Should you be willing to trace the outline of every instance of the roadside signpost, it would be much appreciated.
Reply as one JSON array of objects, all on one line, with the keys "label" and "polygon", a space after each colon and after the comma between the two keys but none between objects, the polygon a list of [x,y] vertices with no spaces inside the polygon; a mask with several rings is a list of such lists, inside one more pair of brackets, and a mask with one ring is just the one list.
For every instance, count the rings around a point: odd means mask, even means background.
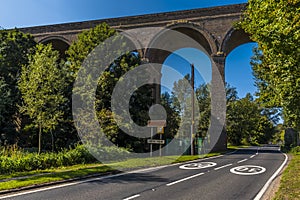
[{"label": "roadside signpost", "polygon": [[[159,152],[159,156],[163,155],[162,154],[162,144],[166,143],[164,142],[166,141],[162,140],[162,134],[164,134],[164,128],[166,125],[166,120],[149,120],[148,123],[149,124],[146,126],[151,128],[151,134],[150,139],[146,140],[148,141],[146,142],[150,144],[150,157],[152,157],[153,148],[153,144],[158,144],[160,145]],[[160,139],[158,140],[152,139],[155,134],[160,134]],[[154,128],[156,128],[157,132],[154,134]]]},{"label": "roadside signpost", "polygon": [[149,144],[165,144],[165,142],[166,141],[162,140],[148,139],[147,142]]}]

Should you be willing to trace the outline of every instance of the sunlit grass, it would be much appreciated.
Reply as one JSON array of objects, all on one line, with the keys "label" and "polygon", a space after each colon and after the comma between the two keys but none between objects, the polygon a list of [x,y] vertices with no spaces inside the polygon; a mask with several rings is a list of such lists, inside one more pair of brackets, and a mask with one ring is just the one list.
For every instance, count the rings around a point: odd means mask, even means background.
[{"label": "sunlit grass", "polygon": [[230,150],[236,150],[242,148],[247,148],[251,146],[245,145],[237,145],[239,146],[233,145],[229,145],[226,147]]},{"label": "sunlit grass", "polygon": [[293,200],[300,199],[300,153],[292,155],[292,159],[289,164],[288,166],[283,173],[280,183],[280,185],[279,189],[276,193],[274,200]]},{"label": "sunlit grass", "polygon": [[84,177],[89,175],[100,174],[111,172],[118,172],[118,170],[126,170],[142,168],[147,167],[152,167],[166,165],[172,163],[176,163],[199,159],[206,157],[210,157],[220,155],[220,153],[212,153],[204,155],[198,155],[192,156],[188,155],[179,157],[177,156],[168,156],[160,157],[128,159],[129,160],[104,165],[99,163],[97,164],[76,165],[72,166],[46,170],[17,173],[6,175],[1,175],[0,178],[1,180],[15,177],[26,176],[30,176],[15,180],[9,180],[4,182],[0,182],[0,190],[6,190],[34,185],[39,184],[65,180],[75,178]]}]

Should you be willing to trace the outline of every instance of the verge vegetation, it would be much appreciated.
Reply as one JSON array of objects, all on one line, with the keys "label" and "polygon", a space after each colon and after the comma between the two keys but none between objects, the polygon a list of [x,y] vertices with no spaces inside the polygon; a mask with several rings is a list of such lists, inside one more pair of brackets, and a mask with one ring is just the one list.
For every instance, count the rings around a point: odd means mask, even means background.
[{"label": "verge vegetation", "polygon": [[292,159],[287,167],[284,171],[281,179],[279,189],[276,193],[274,199],[274,200],[291,199],[300,199],[300,189],[299,191],[300,185],[300,146],[296,147],[291,150],[291,155]]}]

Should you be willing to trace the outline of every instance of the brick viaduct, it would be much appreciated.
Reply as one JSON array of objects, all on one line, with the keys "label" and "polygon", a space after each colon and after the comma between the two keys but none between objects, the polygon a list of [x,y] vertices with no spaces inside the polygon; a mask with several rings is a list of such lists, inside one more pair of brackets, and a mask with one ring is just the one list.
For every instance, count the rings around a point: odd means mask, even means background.
[{"label": "brick viaduct", "polygon": [[[220,73],[222,78],[222,84],[225,79],[224,71],[226,56],[235,48],[245,43],[251,42],[250,37],[242,30],[238,30],[234,29],[233,24],[241,19],[242,11],[246,8],[246,4],[237,4],[232,5],[215,7],[198,9],[179,11],[145,15],[97,20],[41,26],[22,28],[21,31],[32,34],[35,38],[37,42],[44,43],[52,43],[53,47],[58,50],[63,54],[70,44],[77,39],[78,33],[91,28],[103,22],[105,22],[120,32],[137,28],[158,27],[165,28],[178,31],[197,41],[204,49],[205,53],[210,57],[212,64],[212,77],[212,85],[221,83],[215,77]],[[154,51],[150,49],[145,48],[139,53],[150,62],[162,63],[170,53]],[[153,34],[147,34],[138,42],[144,46],[161,40],[161,35]],[[226,132],[223,130],[221,135],[216,142],[215,150],[222,150],[226,148]],[[215,116],[216,120],[226,117],[218,110],[222,110],[225,105],[221,101],[215,105],[212,105],[212,110],[216,111]],[[219,94],[218,89],[213,87],[211,96],[217,99],[224,99],[224,94]],[[178,42],[177,49],[188,47],[183,43]],[[211,132],[217,131],[212,128]]]}]

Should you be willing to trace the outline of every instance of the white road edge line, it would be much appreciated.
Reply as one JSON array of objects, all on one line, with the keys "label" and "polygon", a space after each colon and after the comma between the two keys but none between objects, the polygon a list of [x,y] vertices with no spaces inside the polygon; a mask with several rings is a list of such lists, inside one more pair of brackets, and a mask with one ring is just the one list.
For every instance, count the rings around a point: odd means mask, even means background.
[{"label": "white road edge line", "polygon": [[247,161],[249,159],[244,159],[239,161],[236,163],[241,163]]},{"label": "white road edge line", "polygon": [[[70,183],[62,184],[48,187],[26,191],[21,192],[13,194],[3,195],[5,196],[0,196],[0,200],[3,199],[15,197],[24,195],[29,194],[31,194],[45,191],[50,190],[76,185],[90,182],[95,181],[112,178],[115,177],[122,176],[134,173],[145,173],[149,172],[163,168],[171,166],[181,165],[184,163],[188,163],[200,161],[204,160],[217,158],[222,157],[227,154],[223,154],[223,155],[216,156],[205,158],[197,159],[197,160],[180,163],[173,163],[175,164],[161,166],[142,169],[131,171],[119,174],[112,175],[95,178],[85,180],[81,181],[78,181]],[[238,150],[234,151],[235,152]]]},{"label": "white road edge line", "polygon": [[270,178],[267,182],[259,192],[254,199],[255,200],[260,200],[270,185],[271,183],[280,172],[286,164],[288,159],[288,156],[284,153],[283,153],[285,157],[285,159],[281,166],[278,169]]},{"label": "white road edge line", "polygon": [[115,174],[117,175],[113,175],[102,177],[94,178],[86,180],[80,181],[69,183],[58,185],[48,187],[44,188],[36,189],[28,191],[26,191],[9,195],[1,196],[0,199],[4,199],[14,197],[21,196],[23,195],[35,193],[44,191],[56,189],[66,187],[80,184],[94,181],[101,180],[109,178],[117,177],[123,175],[121,174]]},{"label": "white road edge line", "polygon": [[213,169],[215,170],[217,170],[230,166],[234,164],[231,163],[226,165]]},{"label": "white road edge line", "polygon": [[124,200],[129,200],[142,196],[139,194],[135,195],[134,195],[130,197],[123,199]]},{"label": "white road edge line", "polygon": [[198,173],[200,174],[195,174],[195,175],[184,178],[170,183],[166,184],[166,186],[170,186],[184,181],[197,177],[202,175],[205,173]]}]

